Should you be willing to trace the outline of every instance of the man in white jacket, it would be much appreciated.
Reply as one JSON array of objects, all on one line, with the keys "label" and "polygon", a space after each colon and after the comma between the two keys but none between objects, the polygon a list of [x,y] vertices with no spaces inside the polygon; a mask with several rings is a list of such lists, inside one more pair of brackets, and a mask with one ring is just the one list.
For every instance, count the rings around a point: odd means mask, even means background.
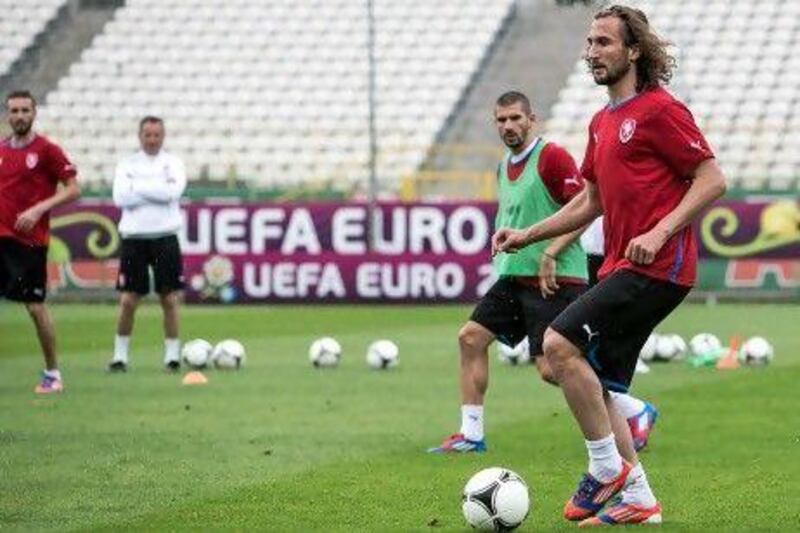
[{"label": "man in white jacket", "polygon": [[112,360],[107,367],[110,372],[125,372],[128,368],[128,351],[136,310],[141,298],[150,292],[150,268],[153,272],[155,291],[159,296],[164,315],[163,321],[165,341],[164,366],[169,373],[180,369],[179,308],[183,286],[182,261],[177,234],[182,224],[179,202],[186,185],[185,166],[179,158],[162,150],[165,133],[163,119],[148,115],[140,121],[139,134],[141,150],[121,160],[117,165],[113,187],[113,201],[123,212],[118,226],[122,241],[117,289],[120,293],[120,308]]}]

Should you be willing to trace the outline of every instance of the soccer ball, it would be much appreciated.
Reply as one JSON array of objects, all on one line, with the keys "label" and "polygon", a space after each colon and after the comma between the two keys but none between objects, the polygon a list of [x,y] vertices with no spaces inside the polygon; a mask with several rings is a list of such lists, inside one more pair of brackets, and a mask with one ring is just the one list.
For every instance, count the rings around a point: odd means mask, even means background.
[{"label": "soccer ball", "polygon": [[513,471],[499,467],[491,467],[478,472],[469,480],[464,488],[462,498],[462,511],[466,520],[473,528],[483,531],[507,531],[515,529],[523,522],[529,513],[530,503],[528,488],[523,479]]},{"label": "soccer ball", "polygon": [[526,337],[515,346],[511,347],[501,342],[498,342],[498,357],[501,362],[514,366],[527,364],[530,360],[529,345],[528,337]]},{"label": "soccer ball", "polygon": [[366,360],[368,365],[374,369],[387,369],[397,366],[399,359],[399,348],[395,343],[389,340],[379,340],[372,343],[368,348],[366,354]]},{"label": "soccer ball", "polygon": [[332,367],[337,366],[341,357],[342,348],[338,341],[331,337],[323,337],[313,341],[309,349],[309,358],[313,366],[317,368]]},{"label": "soccer ball", "polygon": [[234,369],[238,370],[244,364],[246,357],[245,349],[241,343],[232,339],[228,339],[222,341],[215,346],[212,355],[212,360],[216,368],[221,369]]},{"label": "soccer ball", "polygon": [[194,339],[185,343],[182,348],[181,356],[184,363],[191,368],[196,369],[202,369],[207,366],[211,357],[213,346],[207,341],[203,339]]},{"label": "soccer ball", "polygon": [[680,335],[676,334],[669,335],[672,340],[674,346],[675,352],[672,358],[676,360],[684,359],[688,351],[688,347],[686,342]]},{"label": "soccer ball", "polygon": [[667,335],[659,335],[655,343],[655,348],[653,360],[665,362],[672,360],[678,356],[680,347],[676,342],[673,335],[665,334]]},{"label": "soccer ball", "polygon": [[692,353],[696,356],[701,356],[713,353],[719,351],[722,347],[720,340],[715,335],[708,333],[701,333],[696,335],[690,340],[689,344]]},{"label": "soccer ball", "polygon": [[764,366],[770,363],[774,356],[774,349],[770,343],[764,338],[759,336],[755,336],[747,340],[742,346],[739,352],[739,359],[741,363],[752,366]]},{"label": "soccer ball", "polygon": [[639,357],[644,361],[648,362],[653,360],[655,356],[656,350],[656,345],[660,336],[656,333],[651,333],[644,345],[641,348]]}]

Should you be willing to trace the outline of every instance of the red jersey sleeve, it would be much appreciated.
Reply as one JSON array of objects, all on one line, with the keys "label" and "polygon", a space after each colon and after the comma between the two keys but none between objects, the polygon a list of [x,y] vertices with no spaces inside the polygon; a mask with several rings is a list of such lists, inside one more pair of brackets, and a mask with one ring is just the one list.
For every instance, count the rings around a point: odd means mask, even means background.
[{"label": "red jersey sleeve", "polygon": [[553,199],[562,205],[567,203],[583,189],[584,184],[573,158],[563,147],[553,143],[548,143],[541,152],[538,163],[538,172]]},{"label": "red jersey sleeve", "polygon": [[74,165],[61,148],[54,143],[50,143],[48,147],[46,164],[50,175],[55,177],[58,181],[65,182],[70,179],[76,177],[77,171]]},{"label": "red jersey sleeve", "polygon": [[674,100],[662,108],[649,119],[645,129],[648,140],[653,148],[680,177],[690,177],[702,161],[715,157],[707,141],[697,126],[691,113],[683,104]]},{"label": "red jersey sleeve", "polygon": [[596,178],[594,172],[594,154],[596,139],[594,130],[596,121],[596,115],[590,122],[588,130],[588,141],[585,152],[580,171],[581,177],[585,180],[596,184]]}]

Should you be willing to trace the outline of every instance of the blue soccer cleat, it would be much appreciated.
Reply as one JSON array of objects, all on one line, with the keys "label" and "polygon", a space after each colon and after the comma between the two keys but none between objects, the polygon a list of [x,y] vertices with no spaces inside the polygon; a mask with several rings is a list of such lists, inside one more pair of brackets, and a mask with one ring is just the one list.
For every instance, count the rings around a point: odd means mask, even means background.
[{"label": "blue soccer cleat", "polygon": [[621,473],[614,479],[605,483],[595,478],[589,473],[584,474],[575,493],[566,503],[564,509],[564,517],[571,521],[579,521],[591,517],[603,508],[608,501],[622,490],[628,478],[632,465],[623,459]]},{"label": "blue soccer cleat", "polygon": [[439,446],[427,449],[428,453],[481,453],[486,451],[486,447],[485,440],[475,441],[467,439],[462,433],[456,433],[446,438]]},{"label": "blue soccer cleat", "polygon": [[645,408],[639,414],[627,419],[633,440],[634,447],[637,452],[644,448],[648,442],[649,436],[654,426],[659,414],[657,409],[651,403],[645,402]]}]

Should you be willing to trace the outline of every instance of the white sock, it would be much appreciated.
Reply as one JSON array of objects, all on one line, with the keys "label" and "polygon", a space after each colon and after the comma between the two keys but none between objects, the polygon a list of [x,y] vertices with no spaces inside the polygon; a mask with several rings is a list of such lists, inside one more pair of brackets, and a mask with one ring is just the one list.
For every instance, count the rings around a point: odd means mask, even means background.
[{"label": "white sock", "polygon": [[128,355],[130,339],[130,336],[126,336],[116,335],[114,342],[114,350],[113,361],[118,361],[126,363],[128,362]]},{"label": "white sock", "polygon": [[180,354],[179,356],[180,349],[180,340],[176,338],[172,339],[168,338],[164,340],[165,351],[164,360],[165,364],[174,361],[180,361]]},{"label": "white sock", "polygon": [[628,477],[628,481],[622,492],[622,500],[624,503],[633,504],[644,507],[651,507],[655,505],[657,501],[650,487],[645,473],[642,464],[640,463],[633,467]]},{"label": "white sock", "polygon": [[610,392],[616,406],[622,416],[628,419],[639,415],[645,410],[645,402],[628,394]]},{"label": "white sock", "polygon": [[62,378],[61,374],[59,369],[57,369],[47,370],[47,369],[43,372],[49,377],[54,378],[60,381]]},{"label": "white sock", "polygon": [[613,433],[606,437],[595,441],[585,440],[589,456],[589,473],[598,480],[605,483],[617,478],[622,471],[622,458],[617,449]]},{"label": "white sock", "polygon": [[467,440],[478,441],[483,440],[484,436],[483,419],[483,405],[462,405],[461,409],[462,413],[462,417],[461,432]]}]

